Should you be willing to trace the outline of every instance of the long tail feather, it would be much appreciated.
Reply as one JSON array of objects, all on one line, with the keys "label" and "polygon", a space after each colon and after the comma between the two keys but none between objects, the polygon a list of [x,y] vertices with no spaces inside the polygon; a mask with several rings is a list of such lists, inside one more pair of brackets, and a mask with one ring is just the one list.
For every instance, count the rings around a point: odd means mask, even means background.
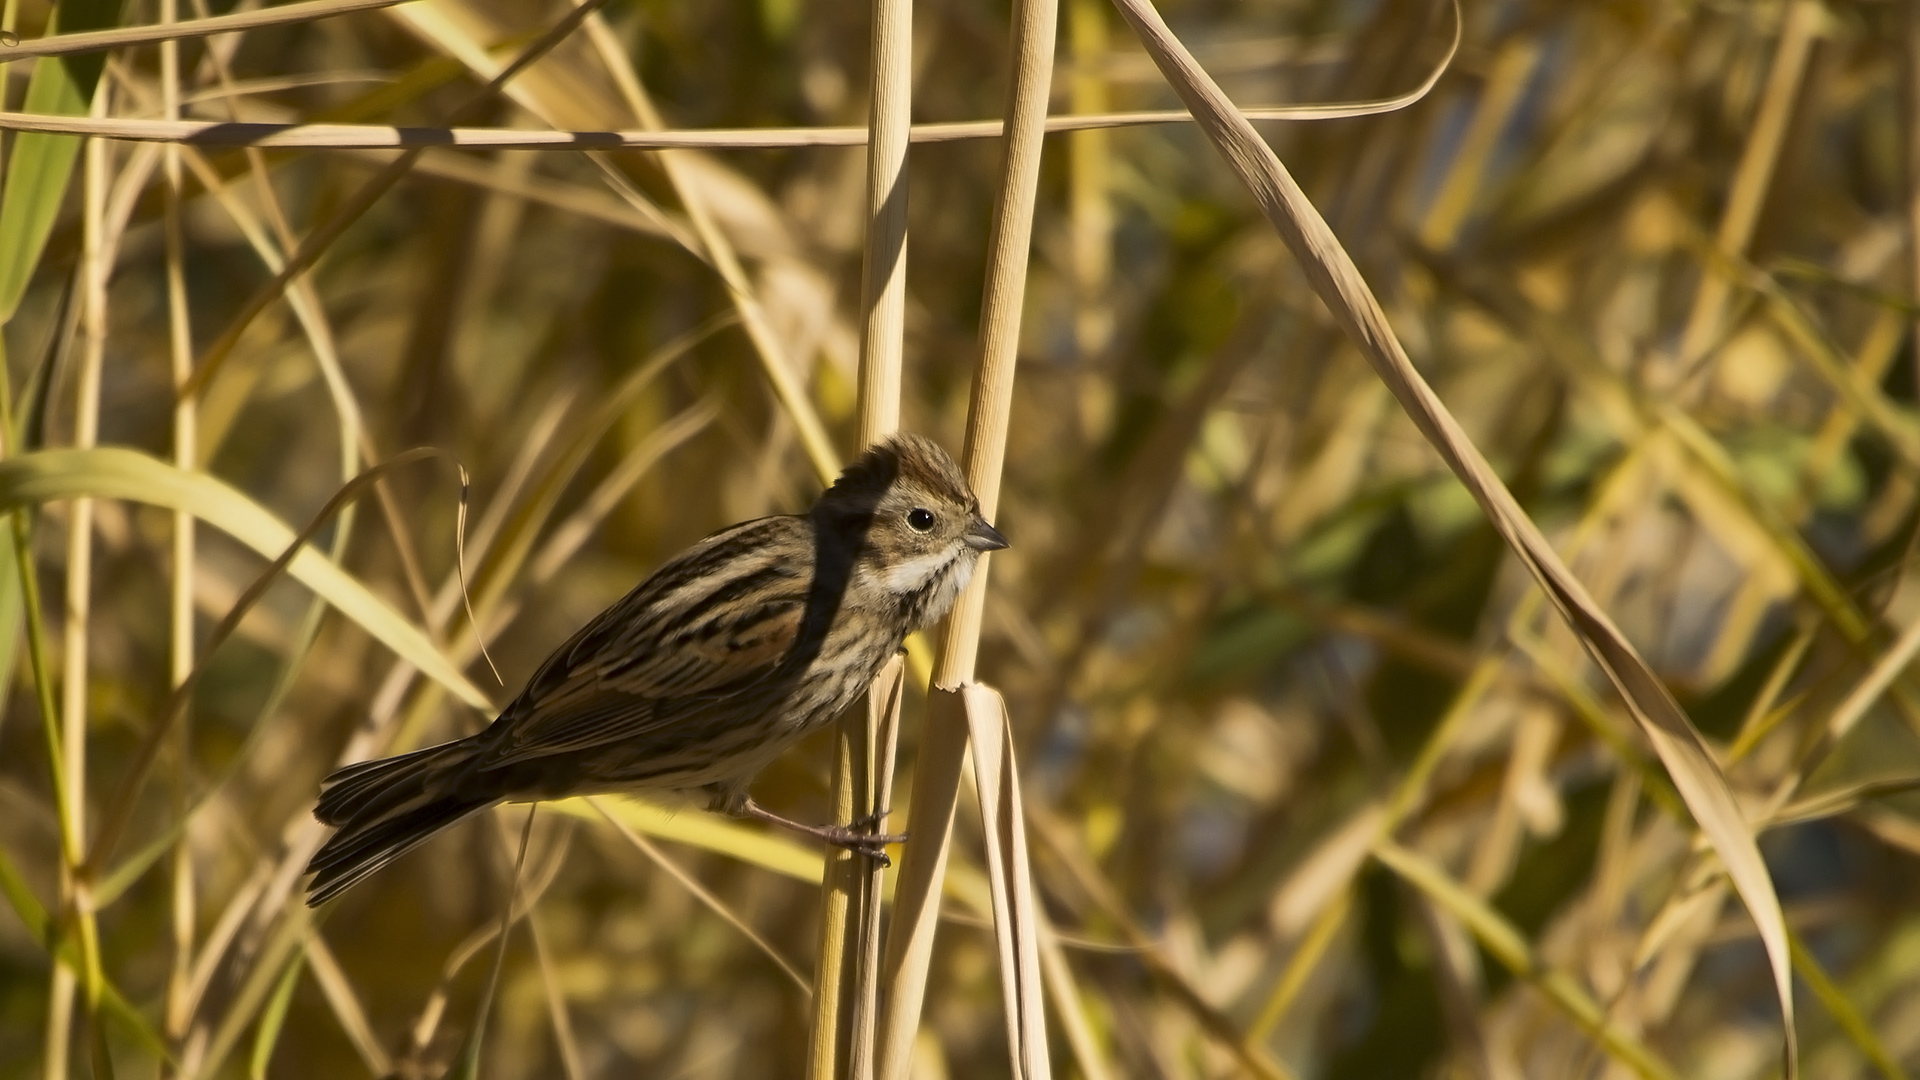
[{"label": "long tail feather", "polygon": [[469,747],[458,742],[401,756],[346,767],[328,777],[314,815],[322,822],[340,828],[315,854],[305,870],[316,875],[309,887],[308,906],[321,905],[446,827],[500,800],[498,795],[476,792],[463,785],[449,782],[472,753]]},{"label": "long tail feather", "polygon": [[454,742],[398,756],[361,762],[338,769],[322,781],[322,793],[313,814],[324,824],[342,826],[379,815],[394,804],[422,793],[431,774],[442,775],[465,760],[468,755],[462,742]]}]

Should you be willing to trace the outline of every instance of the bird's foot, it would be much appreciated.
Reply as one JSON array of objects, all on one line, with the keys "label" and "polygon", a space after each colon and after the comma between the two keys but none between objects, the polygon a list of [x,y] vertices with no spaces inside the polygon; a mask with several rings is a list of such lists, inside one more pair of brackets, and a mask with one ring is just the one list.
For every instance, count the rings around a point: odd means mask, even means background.
[{"label": "bird's foot", "polygon": [[735,811],[738,815],[768,822],[877,861],[883,867],[891,867],[891,860],[885,850],[886,846],[906,842],[908,833],[891,834],[875,832],[886,815],[884,811],[864,816],[847,825],[817,825],[793,820],[769,811],[747,797]]}]

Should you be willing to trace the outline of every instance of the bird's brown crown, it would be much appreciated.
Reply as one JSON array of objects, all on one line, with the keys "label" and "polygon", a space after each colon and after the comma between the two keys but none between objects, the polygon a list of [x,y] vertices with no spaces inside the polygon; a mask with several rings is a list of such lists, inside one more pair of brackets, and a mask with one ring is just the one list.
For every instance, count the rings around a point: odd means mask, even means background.
[{"label": "bird's brown crown", "polygon": [[890,488],[898,483],[944,499],[961,507],[972,508],[978,504],[958,465],[938,444],[923,436],[903,432],[895,434],[870,447],[843,471],[831,488],[820,497],[819,509],[870,513]]}]

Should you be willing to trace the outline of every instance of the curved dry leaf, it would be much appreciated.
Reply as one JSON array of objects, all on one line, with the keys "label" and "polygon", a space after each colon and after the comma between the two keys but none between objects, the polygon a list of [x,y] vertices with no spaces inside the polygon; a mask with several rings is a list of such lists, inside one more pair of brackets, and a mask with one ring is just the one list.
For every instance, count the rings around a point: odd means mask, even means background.
[{"label": "curved dry leaf", "polygon": [[1786,1070],[1789,1078],[1798,1075],[1790,954],[1783,911],[1752,831],[1711,751],[1667,689],[1561,559],[1410,360],[1393,333],[1377,300],[1336,237],[1270,148],[1177,39],[1147,0],[1114,0],[1166,76],[1299,261],[1316,292],[1425,436],[1469,491],[1622,696],[1659,755],[1695,820],[1721,859],[1757,925],[1768,954],[1784,1024]]},{"label": "curved dry leaf", "polygon": [[1051,1076],[1043,1008],[1044,983],[1039,972],[1039,913],[1033,890],[1025,836],[1026,829],[1012,736],[1004,702],[996,689],[974,682],[960,688],[970,732],[988,874],[992,892],[995,935],[1000,955],[1000,972],[1015,1075],[1033,1080]]}]

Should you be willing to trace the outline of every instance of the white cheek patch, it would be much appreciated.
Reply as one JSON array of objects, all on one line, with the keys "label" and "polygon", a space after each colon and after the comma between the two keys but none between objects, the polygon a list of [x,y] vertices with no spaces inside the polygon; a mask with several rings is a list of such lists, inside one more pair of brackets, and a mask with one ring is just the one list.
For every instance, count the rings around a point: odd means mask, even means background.
[{"label": "white cheek patch", "polygon": [[973,559],[960,558],[952,561],[943,575],[933,582],[933,592],[920,611],[920,620],[924,626],[948,613],[960,595],[960,591],[973,576]]},{"label": "white cheek patch", "polygon": [[938,582],[937,591],[930,599],[923,613],[924,619],[935,620],[946,614],[970,579],[974,568],[975,560],[961,558]]},{"label": "white cheek patch", "polygon": [[961,562],[949,579],[946,590],[948,603],[964,589],[970,580],[977,560],[973,559],[966,559]]},{"label": "white cheek patch", "polygon": [[973,577],[973,564],[978,559],[962,559],[960,563],[941,585],[941,592],[931,608],[931,618],[936,619],[947,614],[948,610],[960,596],[960,592]]},{"label": "white cheek patch", "polygon": [[882,578],[883,585],[889,591],[898,595],[906,595],[920,590],[937,574],[944,570],[953,556],[946,552],[935,552],[902,563],[887,569]]}]

